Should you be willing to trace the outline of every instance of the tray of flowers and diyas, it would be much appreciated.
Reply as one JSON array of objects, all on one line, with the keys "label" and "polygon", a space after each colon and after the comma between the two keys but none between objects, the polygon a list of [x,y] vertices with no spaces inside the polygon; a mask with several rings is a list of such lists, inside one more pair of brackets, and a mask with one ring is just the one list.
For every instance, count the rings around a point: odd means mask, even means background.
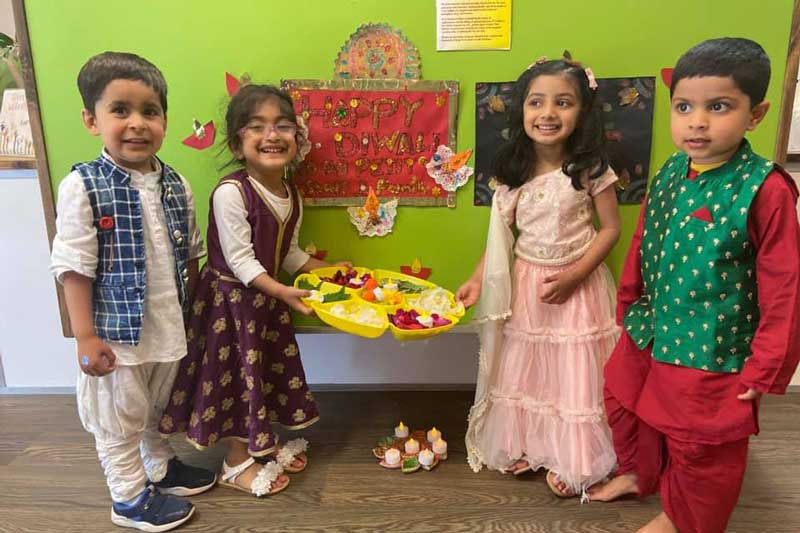
[{"label": "tray of flowers and diyas", "polygon": [[323,322],[345,332],[369,338],[379,337],[389,330],[395,338],[402,341],[425,339],[446,332],[455,326],[465,314],[464,305],[456,301],[453,293],[428,281],[398,272],[381,269],[370,269],[361,267],[333,266],[313,270],[296,278],[293,286],[312,292],[303,302],[312,307]]}]

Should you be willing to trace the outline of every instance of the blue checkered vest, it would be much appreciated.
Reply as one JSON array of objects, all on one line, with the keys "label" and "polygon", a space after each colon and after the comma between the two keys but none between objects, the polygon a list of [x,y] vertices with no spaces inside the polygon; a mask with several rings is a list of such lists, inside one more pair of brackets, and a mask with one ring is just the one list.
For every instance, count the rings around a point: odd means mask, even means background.
[{"label": "blue checkered vest", "polygon": [[[98,264],[93,289],[93,314],[96,334],[102,339],[132,345],[138,345],[141,333],[146,285],[145,258],[145,240],[139,192],[131,186],[129,173],[104,156],[93,161],[77,164],[71,169],[81,176],[91,204],[98,241]],[[162,162],[162,189],[161,202],[164,210],[168,233],[172,242],[176,268],[176,283],[181,306],[186,309],[187,273],[186,269],[189,252],[189,211],[185,187],[178,173]]]}]

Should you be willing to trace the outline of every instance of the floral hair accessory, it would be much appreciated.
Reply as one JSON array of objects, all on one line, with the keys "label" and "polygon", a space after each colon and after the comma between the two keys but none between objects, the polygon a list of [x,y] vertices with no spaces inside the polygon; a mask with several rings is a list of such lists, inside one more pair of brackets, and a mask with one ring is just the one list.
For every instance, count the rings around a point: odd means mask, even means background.
[{"label": "floral hair accessory", "polygon": [[113,229],[114,225],[114,221],[113,217],[109,216],[102,216],[99,220],[98,224],[101,230],[109,230]]},{"label": "floral hair accessory", "polygon": [[[564,50],[562,57],[563,61],[575,67],[583,69],[587,77],[590,90],[595,90],[598,88],[598,84],[594,74],[591,68],[584,68],[580,62],[573,59],[571,54],[568,50]],[[542,63],[547,59],[543,56],[529,67],[529,68]]]},{"label": "floral hair accessory", "polygon": [[528,68],[529,69],[533,68],[534,66],[542,64],[548,60],[546,56],[541,56],[534,62],[529,65]]},{"label": "floral hair accessory", "polygon": [[584,70],[588,79],[589,84],[589,88],[592,90],[596,90],[598,88],[598,84],[595,77],[593,72],[592,69],[587,67]]},{"label": "floral hair accessory", "polygon": [[303,161],[311,149],[311,143],[309,139],[309,130],[302,116],[296,115],[297,129],[295,137],[297,145],[297,153],[292,161],[292,165],[296,167],[298,165]]}]

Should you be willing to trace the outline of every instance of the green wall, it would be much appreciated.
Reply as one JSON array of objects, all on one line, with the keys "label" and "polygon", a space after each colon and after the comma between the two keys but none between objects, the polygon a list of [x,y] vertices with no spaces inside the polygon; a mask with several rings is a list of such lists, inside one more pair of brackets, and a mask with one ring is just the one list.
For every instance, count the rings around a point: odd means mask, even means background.
[{"label": "green wall", "polygon": [[[757,152],[773,156],[793,0],[514,0],[511,51],[435,52],[435,0],[295,0],[291,2],[272,0],[168,0],[26,0],[26,7],[51,175],[55,188],[74,162],[96,158],[101,145],[84,131],[80,119],[81,102],[75,82],[79,69],[89,56],[107,50],[130,51],[148,58],[163,71],[169,86],[169,129],[160,156],[188,178],[197,200],[199,224],[206,229],[209,193],[219,177],[217,150],[195,151],[179,143],[190,132],[192,118],[221,124],[226,100],[224,73],[251,73],[254,82],[278,83],[281,78],[331,78],[336,53],[361,23],[385,22],[401,30],[420,49],[423,79],[460,81],[458,149],[474,147],[474,83],[515,79],[521,70],[541,55],[556,57],[566,48],[600,77],[658,76],[661,67],[672,66],[682,52],[703,39],[722,36],[744,36],[762,43],[774,63],[768,98],[774,107],[751,139]],[[457,209],[399,207],[394,233],[384,238],[360,238],[343,208],[306,208],[300,246],[311,240],[329,251],[330,260],[349,259],[359,265],[397,269],[417,256],[433,269],[432,280],[454,290],[470,273],[483,248],[489,210],[472,206],[472,182],[459,191]],[[659,81],[656,97],[652,160],[653,171],[671,152],[668,93]],[[622,207],[623,235],[607,261],[615,275],[619,274],[638,212],[638,206]]]}]

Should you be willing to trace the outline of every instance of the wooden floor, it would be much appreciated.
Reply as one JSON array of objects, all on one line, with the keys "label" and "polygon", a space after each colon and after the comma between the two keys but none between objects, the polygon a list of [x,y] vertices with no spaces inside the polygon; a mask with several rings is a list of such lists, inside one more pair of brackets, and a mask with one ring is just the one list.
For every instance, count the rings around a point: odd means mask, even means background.
[{"label": "wooden floor", "polygon": [[[487,470],[475,475],[467,466],[463,441],[471,392],[321,392],[317,394],[323,419],[303,434],[311,443],[309,469],[292,477],[289,489],[274,497],[258,500],[245,494],[218,487],[192,499],[198,509],[193,519],[179,531],[193,532],[322,531],[353,532],[380,531],[438,532],[442,531],[619,532],[634,530],[660,511],[657,499],[579,505],[577,500],[558,500],[546,488],[542,472],[516,478]],[[0,396],[0,532],[86,532],[123,531],[110,524],[110,501],[91,437],[80,426],[73,396]],[[729,528],[729,532],[800,533],[800,393],[791,393],[784,397],[766,397],[762,410],[762,435],[751,440],[750,460],[742,496]],[[379,467],[370,452],[374,441],[388,434],[400,418],[414,427],[438,426],[450,444],[450,458],[433,471],[406,475]],[[176,438],[174,443],[183,460],[218,470],[223,451],[220,446],[203,455]]]}]

